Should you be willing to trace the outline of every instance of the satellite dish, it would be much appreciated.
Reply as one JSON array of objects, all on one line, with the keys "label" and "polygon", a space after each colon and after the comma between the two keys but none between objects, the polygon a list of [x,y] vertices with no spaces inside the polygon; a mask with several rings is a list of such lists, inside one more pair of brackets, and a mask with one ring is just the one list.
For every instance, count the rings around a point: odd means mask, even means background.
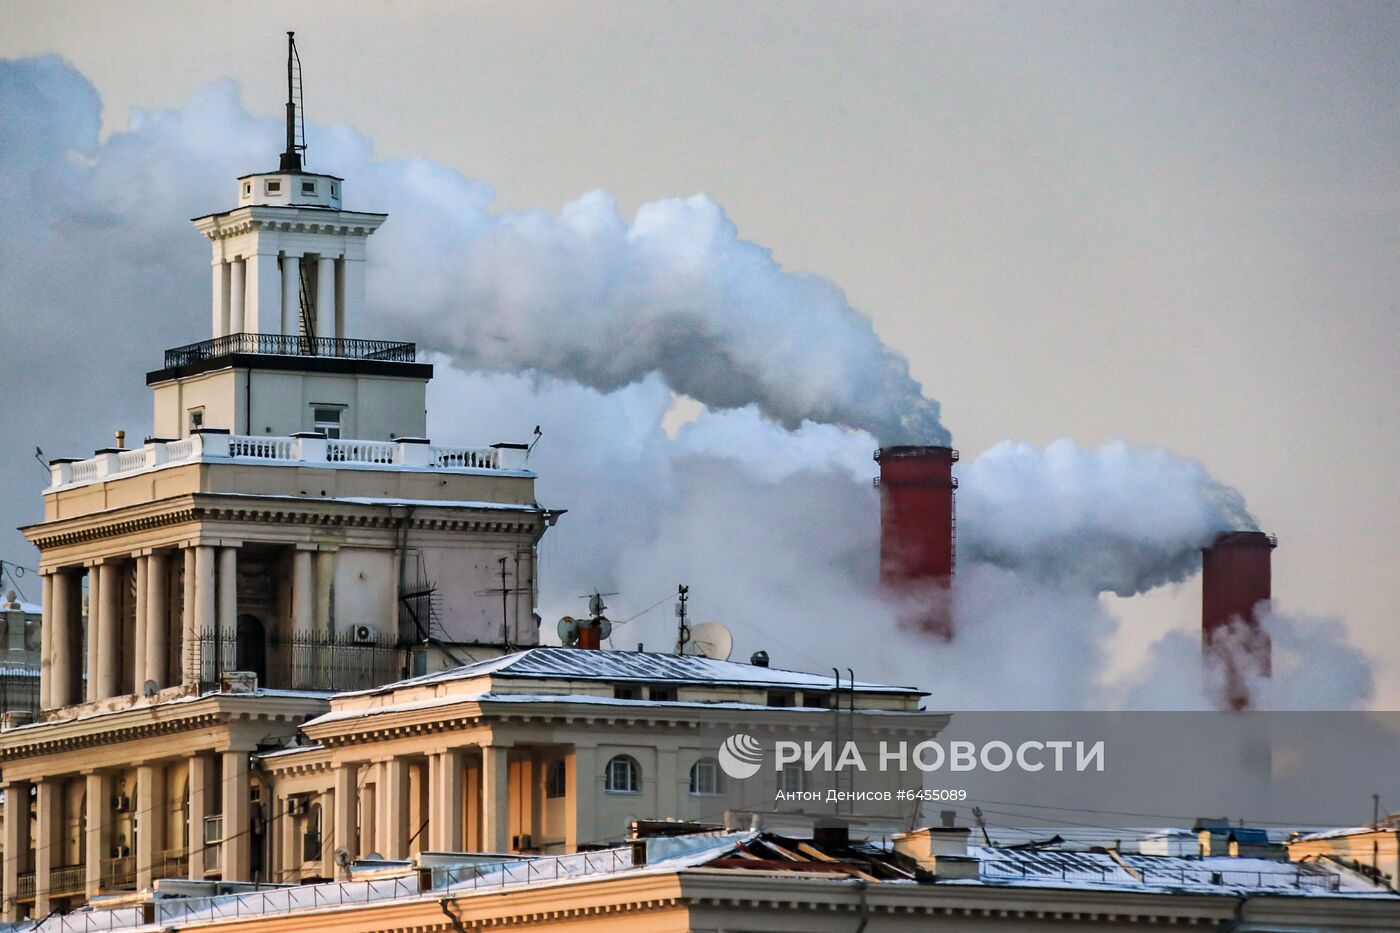
[{"label": "satellite dish", "polygon": [[562,644],[567,645],[572,645],[577,642],[579,635],[579,624],[577,620],[570,616],[563,616],[557,624],[557,633]]},{"label": "satellite dish", "polygon": [[598,593],[594,593],[589,598],[589,611],[591,615],[600,616],[606,608],[602,594]]},{"label": "satellite dish", "polygon": [[154,679],[148,679],[144,682],[143,689],[144,696],[150,697],[155,695],[159,691],[159,687],[157,683]]},{"label": "satellite dish", "polygon": [[604,616],[596,616],[594,621],[598,625],[600,640],[605,641],[610,638],[612,631],[612,622]]},{"label": "satellite dish", "polygon": [[703,621],[690,628],[690,636],[683,648],[684,654],[697,655],[718,660],[728,660],[733,648],[733,635],[726,626],[716,621]]},{"label": "satellite dish", "polygon": [[334,851],[334,861],[336,865],[342,868],[346,868],[350,863],[350,852],[344,847],[337,847]]}]

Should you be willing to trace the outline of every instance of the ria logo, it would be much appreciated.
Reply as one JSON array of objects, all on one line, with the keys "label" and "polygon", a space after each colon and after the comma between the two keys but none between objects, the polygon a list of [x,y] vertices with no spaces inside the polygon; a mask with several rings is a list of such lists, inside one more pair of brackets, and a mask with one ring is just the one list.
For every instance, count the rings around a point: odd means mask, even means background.
[{"label": "ria logo", "polygon": [[756,774],[760,769],[763,757],[763,749],[761,743],[750,735],[740,733],[732,735],[724,741],[718,752],[718,761],[725,774],[734,779],[746,779]]}]

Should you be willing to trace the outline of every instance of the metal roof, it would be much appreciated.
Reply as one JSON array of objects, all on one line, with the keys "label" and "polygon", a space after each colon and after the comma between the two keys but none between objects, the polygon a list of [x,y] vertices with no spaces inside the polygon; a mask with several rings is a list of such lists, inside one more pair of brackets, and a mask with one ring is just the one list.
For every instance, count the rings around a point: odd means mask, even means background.
[{"label": "metal roof", "polygon": [[[486,676],[509,678],[556,680],[586,680],[713,685],[830,690],[834,685],[834,677],[695,656],[641,652],[594,650],[560,647],[536,647],[512,654],[386,685],[362,693],[381,694],[408,687],[429,685]],[[857,681],[854,686],[858,692],[927,695],[918,688]],[[851,685],[843,678],[843,689]]]}]

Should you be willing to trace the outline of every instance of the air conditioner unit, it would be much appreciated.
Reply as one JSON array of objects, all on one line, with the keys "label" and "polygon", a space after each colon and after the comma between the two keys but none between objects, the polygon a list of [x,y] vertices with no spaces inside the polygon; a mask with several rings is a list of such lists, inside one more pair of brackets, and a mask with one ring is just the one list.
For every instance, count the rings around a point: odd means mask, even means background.
[{"label": "air conditioner unit", "polygon": [[131,802],[129,796],[122,794],[116,794],[113,799],[113,810],[117,813],[128,813],[131,809]]},{"label": "air conditioner unit", "polygon": [[130,847],[126,845],[118,845],[113,847],[113,858],[118,859],[122,859],[130,857],[131,853]]},{"label": "air conditioner unit", "polygon": [[288,798],[286,811],[289,816],[298,816],[306,814],[308,809],[308,803],[306,797],[294,796]]},{"label": "air conditioner unit", "polygon": [[223,823],[222,816],[210,816],[205,818],[203,840],[206,845],[215,844],[222,842],[223,830]]},{"label": "air conditioner unit", "polygon": [[375,640],[375,631],[370,625],[354,625],[352,632],[352,639],[355,644],[372,644]]},{"label": "air conditioner unit", "polygon": [[532,849],[532,838],[530,834],[523,834],[512,837],[512,849],[516,851],[526,851]]}]

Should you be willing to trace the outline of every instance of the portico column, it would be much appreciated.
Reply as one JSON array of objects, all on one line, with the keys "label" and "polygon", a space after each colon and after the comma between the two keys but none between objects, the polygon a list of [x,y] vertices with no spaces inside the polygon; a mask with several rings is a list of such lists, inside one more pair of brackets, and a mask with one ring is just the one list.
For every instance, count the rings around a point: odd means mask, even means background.
[{"label": "portico column", "polygon": [[57,862],[62,838],[61,784],[50,777],[37,783],[36,792],[36,817],[34,851],[35,888],[36,892],[35,916],[45,917],[51,910],[51,873]]},{"label": "portico column", "polygon": [[80,655],[83,636],[81,614],[81,577],[72,571],[60,570],[51,575],[52,586],[51,605],[46,608],[44,619],[44,634],[51,639],[52,662],[50,676],[52,684],[49,695],[51,706],[61,707],[80,702],[81,668]]},{"label": "portico column", "polygon": [[3,910],[0,914],[6,922],[19,920],[19,907],[16,895],[18,891],[18,878],[25,863],[25,854],[28,850],[29,802],[31,783],[26,781],[9,781],[4,786],[4,819],[3,834],[4,846],[3,881],[0,885],[4,893]]},{"label": "portico column", "polygon": [[315,609],[314,613],[315,623],[314,631],[320,635],[331,635],[332,604],[333,592],[332,586],[335,578],[337,552],[334,547],[318,550],[315,557]]},{"label": "portico column", "polygon": [[86,790],[85,811],[86,830],[84,843],[85,853],[86,893],[89,898],[98,894],[103,890],[106,864],[111,850],[110,839],[112,825],[111,802],[111,777],[104,772],[90,772],[85,775]]},{"label": "portico column", "polygon": [[41,710],[51,708],[54,689],[53,676],[54,629],[56,625],[54,599],[54,575],[46,572],[42,577],[40,645],[40,687],[39,706]]},{"label": "portico column", "polygon": [[405,758],[393,757],[380,762],[381,785],[378,794],[380,809],[379,827],[381,833],[378,848],[380,854],[389,859],[402,859],[408,856],[409,820],[409,763]]},{"label": "portico column", "polygon": [[[356,794],[358,767],[355,763],[347,763],[339,766],[335,771],[331,821],[332,830],[329,848],[344,847],[351,859],[358,857],[359,851],[357,833],[357,803]],[[348,876],[343,868],[337,864],[335,874],[336,880],[343,880]],[[327,815],[323,808],[323,818]]]},{"label": "portico column", "polygon": [[346,337],[352,336],[357,332],[364,303],[365,287],[365,259],[348,256],[341,260],[341,294],[340,298],[339,331],[337,336]]},{"label": "portico column", "polygon": [[212,334],[216,339],[229,333],[231,271],[230,265],[220,257],[212,262]]},{"label": "portico column", "polygon": [[188,792],[189,800],[188,855],[189,861],[188,874],[191,879],[199,880],[203,878],[207,867],[204,831],[205,819],[210,815],[213,767],[214,763],[211,753],[200,752],[190,756],[188,763]]},{"label": "portico column", "polygon": [[247,257],[245,264],[245,307],[242,329],[251,334],[270,332],[280,324],[282,296],[282,286],[278,255],[274,251],[269,253],[263,252]]},{"label": "portico column", "polygon": [[99,671],[101,664],[100,624],[101,582],[100,564],[94,563],[89,565],[87,570],[88,590],[85,632],[86,641],[85,688],[85,699],[90,702],[98,699]]},{"label": "portico column", "polygon": [[490,852],[509,852],[509,783],[508,745],[482,745],[482,799],[481,814],[483,831],[482,838],[483,849]]},{"label": "portico column", "polygon": [[463,761],[461,753],[455,749],[448,749],[433,756],[430,765],[433,778],[431,782],[429,826],[431,833],[430,845],[434,851],[462,851],[463,797]]},{"label": "portico column", "polygon": [[152,680],[158,689],[170,686],[168,668],[170,647],[169,640],[169,554],[165,552],[154,552],[147,559],[147,579],[146,651],[145,668],[141,683]]},{"label": "portico column", "polygon": [[287,255],[282,257],[282,293],[280,327],[280,333],[286,335],[297,335],[299,331],[300,299],[300,256]]},{"label": "portico column", "polygon": [[136,859],[136,890],[150,890],[155,878],[155,867],[163,860],[165,830],[164,819],[167,807],[165,781],[165,770],[161,765],[143,764],[137,768],[137,825],[135,853]]},{"label": "portico column", "polygon": [[326,790],[320,795],[321,813],[321,851],[319,873],[322,878],[336,878],[338,870],[335,860],[335,848],[344,845],[335,829],[335,821],[338,817],[337,802],[340,794],[334,790]]},{"label": "portico column", "polygon": [[316,336],[334,337],[336,297],[336,258],[324,255],[318,258],[316,308]]},{"label": "portico column", "polygon": [[120,564],[112,561],[105,561],[97,567],[99,583],[98,620],[98,644],[100,651],[97,660],[97,698],[107,698],[117,695],[121,682],[120,672],[122,659],[120,598],[121,586]]},{"label": "portico column", "polygon": [[235,259],[231,263],[229,334],[236,334],[244,331],[244,324],[246,284],[246,266],[243,259]]},{"label": "portico column", "polygon": [[227,751],[222,754],[222,795],[223,841],[221,845],[223,880],[250,881],[250,817],[248,775],[248,753],[240,751]]},{"label": "portico column", "polygon": [[292,796],[283,796],[282,801],[282,810],[280,818],[281,830],[279,837],[279,854],[280,876],[273,874],[274,878],[284,883],[295,883],[301,879],[302,848],[299,844],[300,836],[297,818],[291,814]]},{"label": "portico column", "polygon": [[148,574],[148,555],[137,555],[135,559],[135,600],[133,626],[133,647],[131,664],[132,692],[138,696],[144,693],[147,647],[147,617],[149,613]]},{"label": "portico column", "polygon": [[315,624],[316,602],[316,587],[313,570],[314,551],[311,546],[298,545],[293,553],[292,608],[293,635],[291,648],[292,678],[291,687],[298,689],[315,689],[319,686],[314,677],[316,652],[311,642]]},{"label": "portico column", "polygon": [[213,631],[215,612],[215,564],[213,548],[202,546],[188,546],[184,550],[183,612],[182,665],[182,683],[197,683],[205,679],[203,672],[203,639]]},{"label": "portico column", "polygon": [[218,668],[219,674],[234,669],[236,661],[232,651],[232,642],[236,634],[237,598],[237,549],[233,547],[222,547],[218,549],[217,568],[217,607],[215,628],[218,634],[217,649],[220,653]]},{"label": "portico column", "polygon": [[565,842],[566,852],[576,852],[579,845],[593,842],[596,838],[595,811],[598,775],[596,747],[575,744],[566,757]]}]

